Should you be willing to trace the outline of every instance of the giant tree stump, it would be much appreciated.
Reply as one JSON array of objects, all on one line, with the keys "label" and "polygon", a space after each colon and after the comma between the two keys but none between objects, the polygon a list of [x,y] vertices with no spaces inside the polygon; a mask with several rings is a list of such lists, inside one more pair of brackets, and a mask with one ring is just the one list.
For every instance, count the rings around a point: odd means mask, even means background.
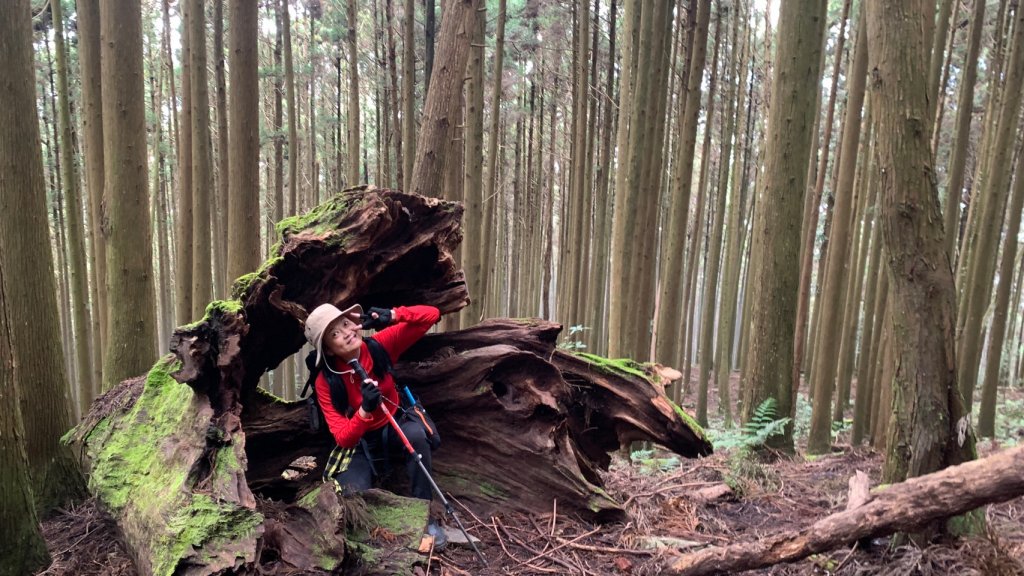
[{"label": "giant tree stump", "polygon": [[[334,441],[325,430],[311,431],[306,401],[287,403],[258,388],[259,377],[303,346],[302,324],[308,310],[323,302],[369,306],[431,304],[450,314],[469,302],[464,279],[451,255],[461,239],[459,204],[394,191],[359,188],[340,193],[308,214],[278,224],[281,241],[261,269],[235,281],[232,301],[211,303],[204,318],[174,331],[170,353],[145,377],[126,381],[99,400],[72,436],[90,475],[90,489],[117,521],[142,574],[203,574],[334,570],[364,562],[390,573],[400,568],[393,562],[385,568],[373,561],[373,550],[344,519],[352,503],[320,482],[320,472]],[[652,370],[634,363],[570,354],[555,347],[560,325],[542,320],[492,320],[463,331],[425,336],[395,366],[397,377],[412,388],[430,410],[444,439],[434,458],[435,477],[442,488],[482,515],[498,509],[532,512],[548,510],[556,497],[561,511],[597,520],[622,518],[623,510],[604,492],[598,471],[609,464],[608,452],[631,440],[650,440],[688,457],[712,451],[698,426],[668,400]],[[315,457],[315,468],[301,473],[285,473],[302,456]],[[405,515],[421,525],[427,511],[409,501]],[[408,552],[407,538],[399,538],[390,544]]]}]

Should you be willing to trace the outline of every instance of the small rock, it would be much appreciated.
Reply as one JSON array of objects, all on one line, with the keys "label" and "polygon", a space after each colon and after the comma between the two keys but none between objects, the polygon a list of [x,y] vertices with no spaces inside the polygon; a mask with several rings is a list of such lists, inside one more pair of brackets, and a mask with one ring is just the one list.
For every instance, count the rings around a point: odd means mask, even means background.
[{"label": "small rock", "polygon": [[[445,526],[444,531],[448,539],[448,543],[450,544],[469,547],[469,542],[461,531],[457,527]],[[473,543],[479,543],[480,539],[471,535],[469,536]]]}]

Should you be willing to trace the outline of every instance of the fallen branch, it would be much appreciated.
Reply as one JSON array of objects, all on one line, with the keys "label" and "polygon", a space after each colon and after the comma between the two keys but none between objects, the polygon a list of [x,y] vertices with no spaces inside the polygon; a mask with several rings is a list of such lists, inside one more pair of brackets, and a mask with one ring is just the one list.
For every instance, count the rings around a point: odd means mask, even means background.
[{"label": "fallen branch", "polygon": [[861,506],[831,515],[799,531],[784,532],[757,542],[745,542],[707,549],[675,558],[666,565],[664,574],[690,576],[733,573],[797,560],[866,538],[882,536],[901,531],[912,531],[937,520],[953,517],[987,504],[1003,502],[1024,495],[1024,447],[1017,447],[988,457],[895,484],[872,496]]}]

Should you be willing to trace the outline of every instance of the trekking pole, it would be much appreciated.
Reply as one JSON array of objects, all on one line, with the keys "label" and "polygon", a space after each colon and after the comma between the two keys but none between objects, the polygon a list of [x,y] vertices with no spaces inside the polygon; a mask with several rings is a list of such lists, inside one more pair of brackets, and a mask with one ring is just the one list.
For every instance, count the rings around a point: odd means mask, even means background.
[{"label": "trekking pole", "polygon": [[[391,425],[409,453],[413,457],[434,491],[440,499],[445,509],[446,514],[453,518],[464,536],[482,563],[487,567],[488,563],[485,558],[479,550],[466,530],[451,504],[446,498],[423,463],[421,455],[415,450],[395,419],[385,405],[381,406]],[[348,363],[363,382],[369,381],[378,386],[377,382],[371,379],[357,359],[352,359]]]}]

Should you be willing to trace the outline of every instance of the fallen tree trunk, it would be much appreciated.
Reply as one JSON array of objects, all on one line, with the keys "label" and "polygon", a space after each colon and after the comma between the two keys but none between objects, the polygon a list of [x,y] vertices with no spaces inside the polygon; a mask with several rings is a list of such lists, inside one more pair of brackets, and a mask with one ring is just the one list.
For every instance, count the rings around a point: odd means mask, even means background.
[{"label": "fallen tree trunk", "polygon": [[[461,238],[459,204],[393,191],[359,188],[339,194],[310,213],[278,224],[281,242],[260,270],[236,280],[231,301],[211,303],[204,318],[174,331],[169,354],[145,377],[123,383],[99,400],[72,436],[90,476],[90,489],[117,522],[142,574],[201,574],[337,570],[370,561],[373,546],[341,522],[346,503],[321,488],[320,473],[334,441],[325,430],[311,430],[307,402],[284,402],[257,387],[261,375],[302,348],[305,312],[324,302],[378,306],[432,304],[445,313],[457,311],[469,301],[464,279],[451,255]],[[547,511],[556,497],[561,511],[597,520],[622,518],[623,509],[604,492],[598,471],[609,463],[607,452],[631,440],[651,440],[689,457],[710,453],[711,447],[697,426],[667,399],[650,366],[565,353],[555,348],[560,325],[540,320],[494,320],[457,333],[429,335],[412,347],[394,367],[398,378],[412,388],[431,411],[444,440],[434,459],[435,476],[442,488],[483,515],[499,507],[526,512]],[[426,509],[403,513],[421,524]]]},{"label": "fallen tree trunk", "polygon": [[959,515],[987,504],[1002,502],[1024,495],[1024,447],[1016,447],[997,454],[893,485],[869,497],[863,505],[827,517],[799,531],[780,533],[757,542],[744,542],[726,546],[709,548],[673,559],[667,564],[663,573],[682,576],[696,576],[733,573],[793,561],[865,538],[912,531],[935,521]]}]

